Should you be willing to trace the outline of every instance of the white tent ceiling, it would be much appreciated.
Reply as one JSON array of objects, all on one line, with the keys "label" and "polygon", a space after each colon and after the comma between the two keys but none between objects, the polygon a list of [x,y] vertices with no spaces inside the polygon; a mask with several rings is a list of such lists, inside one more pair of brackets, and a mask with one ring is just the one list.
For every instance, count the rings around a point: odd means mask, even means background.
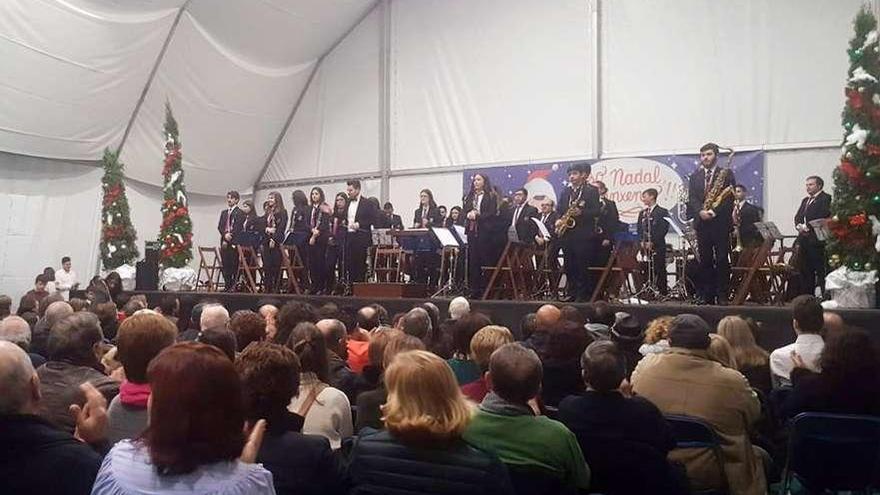
[{"label": "white tent ceiling", "polygon": [[180,124],[189,191],[220,195],[231,186],[247,190],[257,180],[319,58],[326,54],[375,6],[375,0],[49,0],[5,0],[0,3],[0,57],[4,66],[0,80],[0,151],[65,160],[98,160],[104,147],[118,148],[129,125],[122,152],[129,177],[151,184],[160,184],[163,105],[170,100]]}]

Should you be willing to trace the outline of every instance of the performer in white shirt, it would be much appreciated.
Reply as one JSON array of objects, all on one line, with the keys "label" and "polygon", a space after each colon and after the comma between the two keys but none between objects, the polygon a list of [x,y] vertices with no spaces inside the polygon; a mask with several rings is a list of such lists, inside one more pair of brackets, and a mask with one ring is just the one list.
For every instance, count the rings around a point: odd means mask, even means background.
[{"label": "performer in white shirt", "polygon": [[76,272],[72,268],[71,257],[65,256],[61,260],[62,264],[62,268],[55,272],[55,282],[56,290],[62,293],[65,300],[69,300],[69,294],[70,290],[76,290],[79,285]]},{"label": "performer in white shirt", "polygon": [[771,377],[775,387],[782,385],[791,385],[790,374],[794,366],[794,355],[798,355],[808,369],[819,372],[819,358],[824,348],[824,341],[821,334],[824,324],[823,308],[816,297],[808,295],[802,295],[797,297],[792,301],[793,325],[797,337],[794,343],[778,348],[771,353],[770,358]]}]

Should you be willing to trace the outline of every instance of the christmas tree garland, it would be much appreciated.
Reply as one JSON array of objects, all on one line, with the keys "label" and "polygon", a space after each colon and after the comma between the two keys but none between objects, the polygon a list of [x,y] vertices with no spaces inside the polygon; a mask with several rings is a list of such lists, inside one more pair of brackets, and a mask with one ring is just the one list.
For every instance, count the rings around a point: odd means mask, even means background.
[{"label": "christmas tree garland", "polygon": [[181,145],[179,139],[177,123],[174,118],[171,109],[170,104],[166,103],[166,121],[164,126],[165,142],[165,154],[162,174],[164,179],[163,186],[162,220],[158,240],[161,244],[160,257],[160,264],[166,268],[181,268],[187,266],[192,258],[192,223],[189,215],[182,163]]}]

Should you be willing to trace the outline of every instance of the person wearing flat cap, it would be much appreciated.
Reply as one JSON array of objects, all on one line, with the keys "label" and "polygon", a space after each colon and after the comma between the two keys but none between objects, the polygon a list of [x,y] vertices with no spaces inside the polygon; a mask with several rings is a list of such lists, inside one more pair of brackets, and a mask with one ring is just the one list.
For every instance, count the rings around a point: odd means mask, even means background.
[{"label": "person wearing flat cap", "polygon": [[680,314],[672,321],[670,329],[670,348],[667,352],[645,356],[633,372],[631,381],[634,393],[654,403],[662,413],[692,416],[707,422],[720,437],[724,470],[728,486],[722,486],[724,479],[710,450],[702,449],[681,449],[670,452],[670,459],[682,462],[686,467],[693,490],[718,489],[737,494],[756,495],[768,493],[763,463],[767,454],[751,444],[749,437],[749,428],[760,416],[760,402],[743,375],[710,359],[707,352],[710,342],[711,327],[702,317],[692,314]]}]

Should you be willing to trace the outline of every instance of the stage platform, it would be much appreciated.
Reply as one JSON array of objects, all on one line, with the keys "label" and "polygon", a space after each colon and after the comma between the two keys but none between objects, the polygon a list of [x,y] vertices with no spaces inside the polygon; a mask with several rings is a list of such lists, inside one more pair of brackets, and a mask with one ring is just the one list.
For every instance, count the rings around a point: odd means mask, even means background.
[{"label": "stage platform", "polygon": [[[723,317],[729,315],[741,315],[748,316],[760,322],[762,331],[758,337],[758,343],[768,351],[792,342],[795,336],[791,323],[791,309],[786,307],[764,306],[702,306],[675,304],[659,304],[637,305],[611,304],[615,311],[625,311],[635,316],[644,324],[657,316],[690,313],[698,314],[714,325]],[[259,300],[269,298],[281,301],[294,300],[306,301],[318,307],[330,301],[341,307],[349,306],[356,309],[372,303],[378,303],[384,306],[391,315],[411,309],[414,305],[427,301],[435,303],[445,315],[450,299],[367,298],[328,296],[303,296],[283,294],[255,294],[192,292],[178,292],[178,296],[191,295],[199,299],[213,299],[222,303],[231,312],[242,309],[256,309]],[[494,323],[510,327],[517,327],[523,315],[534,311],[545,303],[563,304],[555,301],[540,301],[478,300],[470,302],[472,309],[489,314]],[[880,333],[877,329],[880,321],[880,310],[853,309],[837,311],[848,324],[865,328],[880,342]],[[133,291],[132,294],[145,294],[151,306],[158,305],[160,298],[168,292],[160,291]],[[574,307],[582,307],[586,305],[574,303]]]}]

